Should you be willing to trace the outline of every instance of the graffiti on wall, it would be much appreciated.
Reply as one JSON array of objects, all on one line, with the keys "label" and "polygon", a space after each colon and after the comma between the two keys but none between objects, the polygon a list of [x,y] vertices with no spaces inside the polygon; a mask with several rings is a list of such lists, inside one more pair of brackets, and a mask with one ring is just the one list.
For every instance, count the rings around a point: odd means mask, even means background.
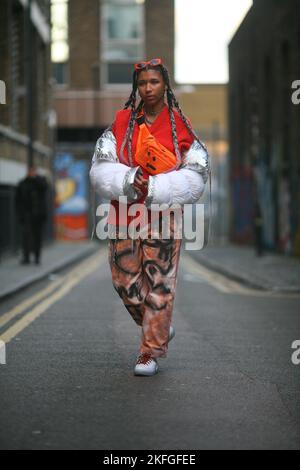
[{"label": "graffiti on wall", "polygon": [[[300,256],[300,189],[298,191],[297,200],[298,201],[297,206],[298,210],[296,218],[296,221],[295,238],[294,253],[295,255]],[[299,184],[299,189],[300,187],[300,185]]]},{"label": "graffiti on wall", "polygon": [[279,185],[278,205],[279,215],[279,245],[280,251],[287,254],[291,253],[291,229],[290,222],[291,218],[290,203],[290,196],[289,183],[286,178],[281,178]]},{"label": "graffiti on wall", "polygon": [[232,201],[234,218],[233,216],[233,241],[240,243],[250,243],[253,239],[253,199],[252,195],[253,191],[253,178],[251,169],[236,170],[232,178]]},{"label": "graffiti on wall", "polygon": [[256,185],[257,196],[261,209],[262,215],[263,237],[263,243],[265,248],[270,249],[274,249],[276,244],[275,239],[275,215],[274,192],[274,185],[272,177],[267,167],[261,162],[254,170]]},{"label": "graffiti on wall", "polygon": [[87,199],[87,162],[74,160],[73,156],[69,154],[58,154],[55,160],[54,166],[56,179],[55,184],[56,192],[55,215],[55,233],[57,239],[70,240],[79,240],[86,239],[88,235],[88,223],[87,210],[88,206]]}]

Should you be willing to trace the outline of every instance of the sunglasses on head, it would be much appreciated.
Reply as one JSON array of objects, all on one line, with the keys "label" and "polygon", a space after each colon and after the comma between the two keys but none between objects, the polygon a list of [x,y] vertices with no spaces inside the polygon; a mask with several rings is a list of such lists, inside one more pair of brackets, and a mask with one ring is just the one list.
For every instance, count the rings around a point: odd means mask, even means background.
[{"label": "sunglasses on head", "polygon": [[135,64],[134,63],[134,68],[137,72],[137,70],[141,70],[147,67],[148,65],[153,66],[157,66],[161,64],[162,64],[162,60],[159,58],[155,58],[157,59],[152,59],[149,61],[145,61],[139,62]]}]

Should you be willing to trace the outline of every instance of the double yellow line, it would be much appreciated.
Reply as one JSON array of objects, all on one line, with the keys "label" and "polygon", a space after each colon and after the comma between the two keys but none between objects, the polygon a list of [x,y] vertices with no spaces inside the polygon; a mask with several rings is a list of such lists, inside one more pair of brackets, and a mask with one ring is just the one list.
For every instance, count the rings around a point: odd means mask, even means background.
[{"label": "double yellow line", "polygon": [[[66,275],[55,281],[50,285],[19,304],[7,312],[0,316],[0,328],[6,325],[6,324],[38,302],[40,302],[4,332],[0,337],[1,340],[7,343],[19,333],[23,330],[48,309],[52,305],[63,297],[75,287],[80,281],[93,272],[98,269],[100,265],[107,257],[106,250],[102,251],[92,255],[87,259],[82,262]],[[54,293],[49,296],[52,292]]]}]

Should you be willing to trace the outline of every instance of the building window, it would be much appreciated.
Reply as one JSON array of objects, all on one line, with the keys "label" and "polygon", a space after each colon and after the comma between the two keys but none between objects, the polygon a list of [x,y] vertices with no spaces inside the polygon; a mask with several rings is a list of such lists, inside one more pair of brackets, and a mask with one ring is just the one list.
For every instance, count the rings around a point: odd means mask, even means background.
[{"label": "building window", "polygon": [[54,62],[53,65],[53,75],[55,79],[57,84],[66,84],[67,82],[67,63],[65,62]]},{"label": "building window", "polygon": [[125,0],[103,0],[101,10],[101,32],[101,58],[102,84],[127,84],[132,82],[132,69],[135,62],[142,59],[144,54],[144,8],[143,1]]},{"label": "building window", "polygon": [[52,24],[51,35],[52,39],[51,50],[51,57],[53,65],[53,73],[56,80],[57,84],[67,84],[67,66],[69,58],[68,29],[68,0],[51,0],[51,20]]}]

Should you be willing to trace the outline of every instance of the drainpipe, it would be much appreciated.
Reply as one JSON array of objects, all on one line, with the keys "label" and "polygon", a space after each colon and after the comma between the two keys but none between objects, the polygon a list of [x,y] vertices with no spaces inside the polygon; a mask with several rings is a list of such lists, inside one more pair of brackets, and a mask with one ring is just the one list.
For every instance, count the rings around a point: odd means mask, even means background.
[{"label": "drainpipe", "polygon": [[33,102],[33,68],[32,64],[33,58],[33,53],[32,49],[33,45],[32,37],[33,33],[33,28],[31,20],[31,8],[32,0],[28,0],[27,5],[25,9],[25,46],[26,54],[25,58],[26,76],[26,83],[27,97],[26,101],[27,113],[27,133],[28,137],[27,156],[27,164],[28,168],[32,167],[34,163],[33,146],[33,142],[34,138],[33,134],[34,130]]}]

